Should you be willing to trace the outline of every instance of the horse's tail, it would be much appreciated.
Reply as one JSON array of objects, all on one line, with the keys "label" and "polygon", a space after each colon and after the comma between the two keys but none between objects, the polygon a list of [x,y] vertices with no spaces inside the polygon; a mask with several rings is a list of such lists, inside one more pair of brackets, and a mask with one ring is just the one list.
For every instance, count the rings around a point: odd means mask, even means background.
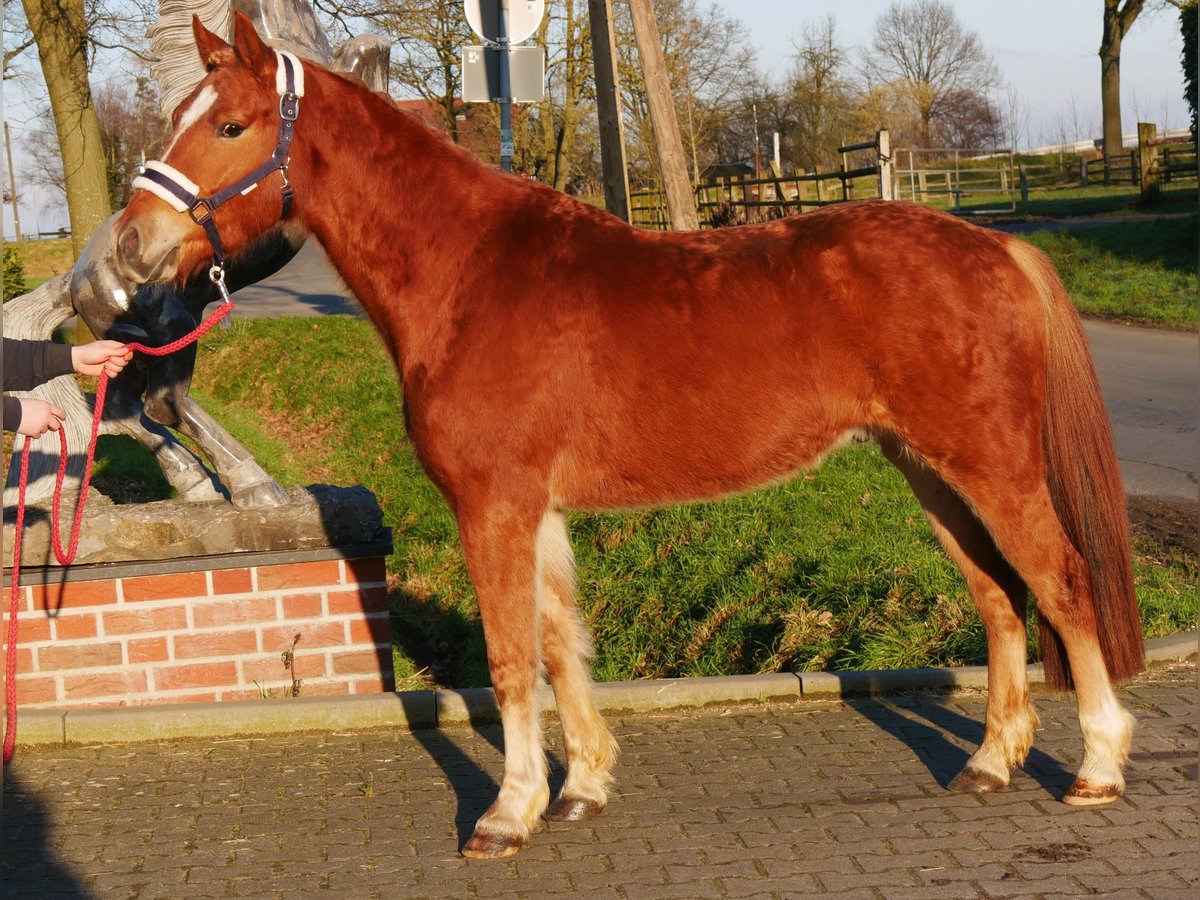
[{"label": "horse's tail", "polygon": [[[1015,262],[1037,288],[1045,311],[1047,328],[1043,441],[1046,477],[1054,508],[1069,540],[1084,559],[1090,578],[1099,641],[1110,677],[1118,681],[1144,669],[1144,644],[1132,570],[1126,501],[1109,420],[1081,321],[1052,265],[1042,253],[1022,240],[1010,239],[1007,246]],[[1070,672],[1062,640],[1039,612],[1039,644],[1047,684],[1060,690],[1071,686]]]}]

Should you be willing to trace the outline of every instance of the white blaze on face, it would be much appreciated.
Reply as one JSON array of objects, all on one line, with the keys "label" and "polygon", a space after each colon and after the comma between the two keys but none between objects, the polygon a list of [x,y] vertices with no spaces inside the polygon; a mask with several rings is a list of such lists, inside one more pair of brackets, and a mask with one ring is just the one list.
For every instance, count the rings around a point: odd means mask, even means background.
[{"label": "white blaze on face", "polygon": [[186,109],[180,120],[179,124],[170,143],[163,154],[163,160],[168,157],[174,145],[186,130],[194,124],[212,107],[218,96],[216,90],[211,84],[202,89],[190,106]]}]

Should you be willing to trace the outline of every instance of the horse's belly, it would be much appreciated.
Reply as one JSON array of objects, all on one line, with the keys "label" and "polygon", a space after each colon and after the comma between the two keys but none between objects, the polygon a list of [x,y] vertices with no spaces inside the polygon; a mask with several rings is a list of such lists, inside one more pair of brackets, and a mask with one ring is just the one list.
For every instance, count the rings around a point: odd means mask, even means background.
[{"label": "horse's belly", "polygon": [[561,506],[592,510],[631,508],[716,499],[787,480],[801,471],[818,467],[828,454],[850,442],[860,432],[855,426],[829,424],[824,427],[812,427],[786,434],[743,433],[740,437],[710,432],[701,437],[659,434],[625,446],[613,441],[590,452],[575,454],[556,472],[554,493]]}]

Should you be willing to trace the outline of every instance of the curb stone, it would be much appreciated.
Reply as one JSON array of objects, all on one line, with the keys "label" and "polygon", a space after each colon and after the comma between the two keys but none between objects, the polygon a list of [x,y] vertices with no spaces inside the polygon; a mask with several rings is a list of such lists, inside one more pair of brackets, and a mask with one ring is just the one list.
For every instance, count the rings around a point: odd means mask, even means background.
[{"label": "curb stone", "polygon": [[[395,692],[344,697],[307,697],[258,701],[167,704],[120,708],[21,711],[19,741],[23,746],[113,743],[247,736],[314,731],[335,731],[390,727],[410,730],[474,725],[498,720],[499,709],[492,689],[475,689]],[[804,698],[832,700],[845,696],[986,687],[987,667],[967,667],[855,672],[748,675],[597,683],[594,692],[601,711],[640,712],[743,703],[797,702]],[[1147,664],[1189,659],[1197,656],[1198,632],[1194,631],[1146,641]],[[544,686],[539,697],[543,711],[555,710],[552,692]],[[1030,683],[1043,683],[1041,664],[1032,664],[1027,669]]]}]

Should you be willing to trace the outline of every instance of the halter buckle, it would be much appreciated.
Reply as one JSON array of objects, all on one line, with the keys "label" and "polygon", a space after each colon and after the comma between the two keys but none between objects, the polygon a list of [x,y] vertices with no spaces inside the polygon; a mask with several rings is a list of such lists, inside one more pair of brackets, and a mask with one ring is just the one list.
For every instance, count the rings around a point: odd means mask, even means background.
[{"label": "halter buckle", "polygon": [[[203,226],[212,218],[213,213],[213,209],[209,204],[206,198],[198,198],[196,201],[188,210],[189,215],[196,224]],[[204,210],[202,214],[198,214],[196,211],[202,208]]]},{"label": "halter buckle", "polygon": [[286,92],[280,96],[279,105],[279,112],[282,119],[288,122],[294,122],[298,118],[299,98],[295,93],[290,92]]}]

